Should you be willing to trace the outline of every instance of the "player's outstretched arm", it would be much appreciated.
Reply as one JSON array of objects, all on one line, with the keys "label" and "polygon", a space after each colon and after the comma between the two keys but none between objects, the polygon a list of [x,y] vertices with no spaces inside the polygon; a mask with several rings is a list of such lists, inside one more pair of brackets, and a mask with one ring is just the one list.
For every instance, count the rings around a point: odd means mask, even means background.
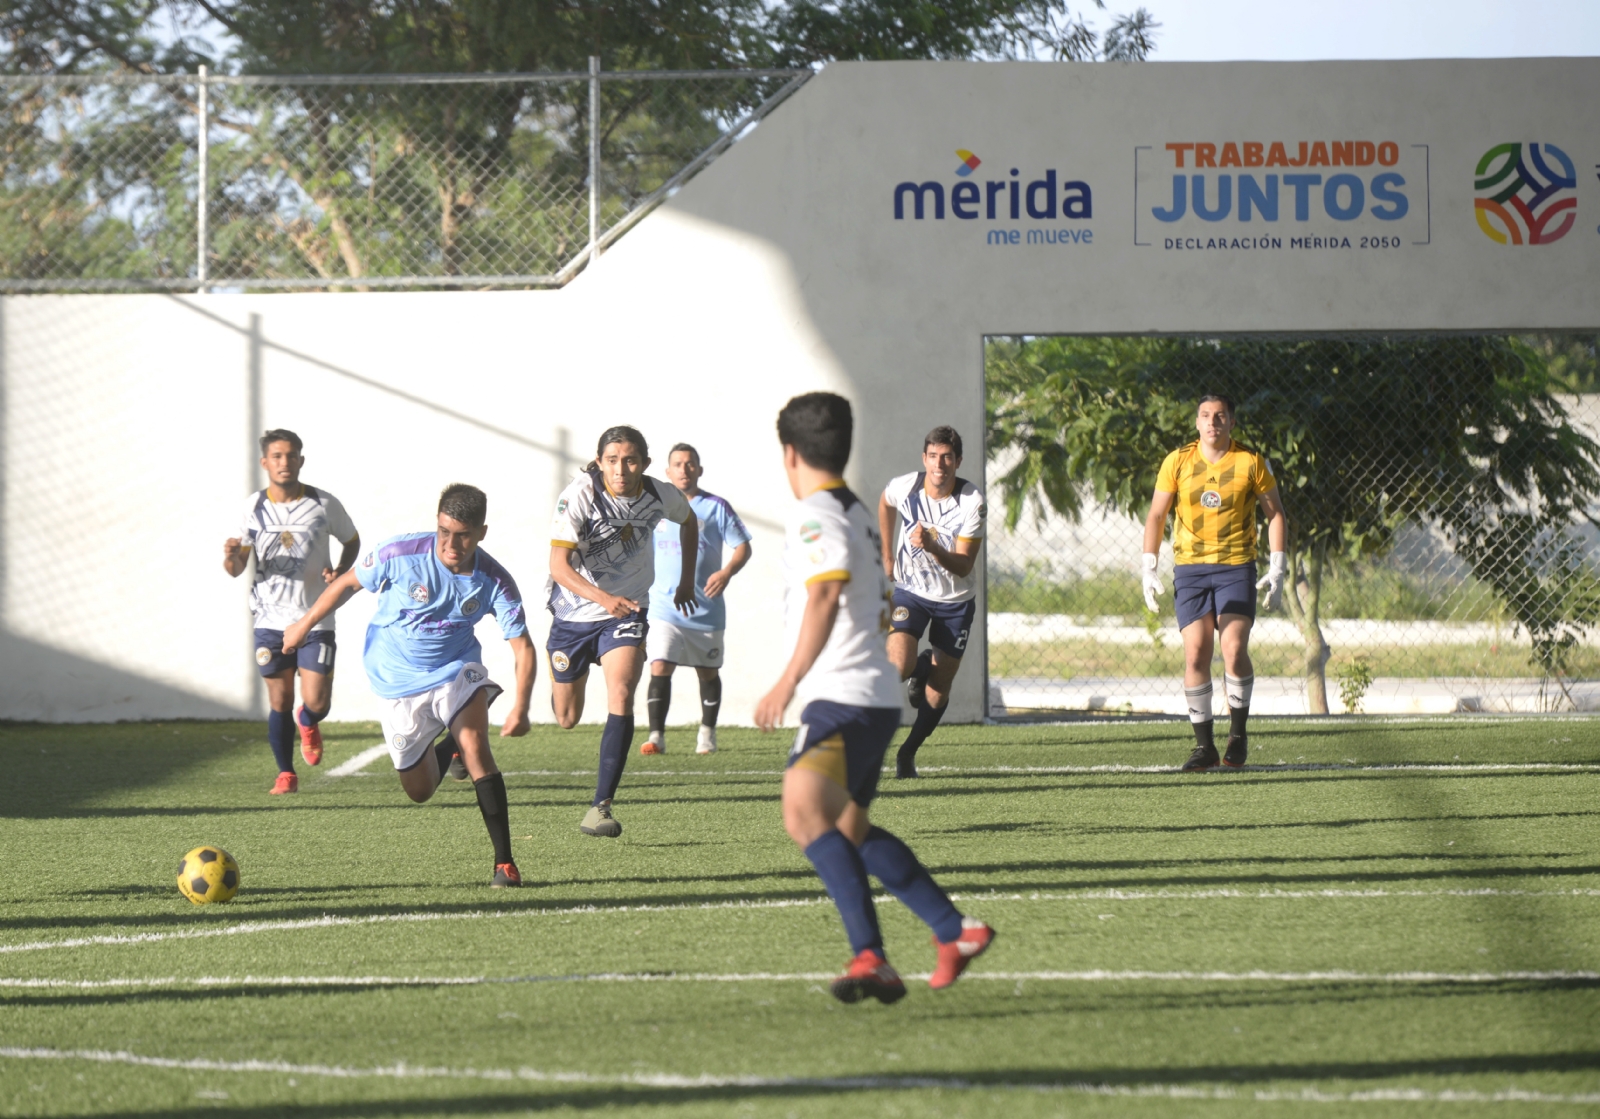
[{"label": "player's outstretched arm", "polygon": [[560,586],[578,596],[599,605],[615,618],[623,619],[641,609],[638,602],[609,594],[580,574],[572,564],[572,549],[561,545],[552,545],[549,564],[551,578]]},{"label": "player's outstretched arm", "polygon": [[288,653],[297,649],[312,628],[335,611],[345,598],[362,588],[355,571],[350,569],[327,586],[321,596],[300,619],[285,628],[283,638],[283,652]]},{"label": "player's outstretched arm", "polygon": [[880,497],[878,516],[880,533],[881,557],[886,577],[892,582],[894,573],[895,543],[895,532],[898,515],[896,508],[888,502],[887,495],[883,493]]},{"label": "player's outstretched arm", "polygon": [[1173,507],[1176,495],[1171,492],[1156,490],[1153,495],[1151,506],[1146,521],[1143,544],[1142,571],[1143,592],[1147,607],[1153,613],[1158,612],[1156,598],[1165,592],[1157,571],[1158,557],[1168,515]]},{"label": "player's outstretched arm", "polygon": [[696,606],[695,571],[697,564],[694,558],[698,556],[698,519],[692,515],[680,524],[680,544],[682,557],[680,583],[674,595],[674,606],[685,615],[693,614]]},{"label": "player's outstretched arm", "polygon": [[537,658],[533,644],[527,633],[508,639],[514,657],[516,682],[513,704],[500,730],[501,737],[515,737],[525,735],[530,727],[529,712],[532,689],[536,678]]},{"label": "player's outstretched arm", "polygon": [[247,567],[250,550],[238,537],[225,540],[223,567],[226,573],[231,577],[237,578]]},{"label": "player's outstretched arm", "polygon": [[837,617],[845,581],[841,579],[828,579],[811,583],[807,589],[807,600],[796,645],[790,661],[774,687],[759,701],[755,713],[755,724],[764,731],[768,731],[779,725],[799,683],[811,669],[830,636]]},{"label": "player's outstretched arm", "polygon": [[728,564],[709,576],[704,588],[705,598],[716,598],[725,590],[732,577],[738,573],[748,562],[752,554],[752,545],[747,541],[737,546],[731,554]]}]

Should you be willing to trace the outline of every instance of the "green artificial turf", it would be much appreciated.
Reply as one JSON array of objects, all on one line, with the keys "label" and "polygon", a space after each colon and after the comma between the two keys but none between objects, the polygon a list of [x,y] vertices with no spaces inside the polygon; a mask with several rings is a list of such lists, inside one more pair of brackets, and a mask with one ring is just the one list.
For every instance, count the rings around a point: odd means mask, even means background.
[{"label": "green artificial turf", "polygon": [[[919,980],[899,1005],[840,1005],[825,990],[849,949],[808,863],[782,832],[776,794],[789,737],[724,728],[721,753],[697,758],[690,730],[675,731],[664,758],[632,757],[617,804],[621,839],[591,840],[576,831],[592,790],[596,728],[492,741],[507,779],[522,891],[489,890],[490,851],[470,785],[448,781],[430,804],[409,804],[382,756],[358,777],[326,773],[378,740],[373,725],[324,723],[328,757],[292,797],[267,797],[272,768],[261,725],[216,722],[89,727],[0,726],[0,1113],[22,1115],[148,1115],[189,1109],[258,1116],[360,1117],[652,1111],[681,1116],[1389,1115],[1594,1114],[1600,1099],[1600,720],[1257,721],[1250,770],[1180,776],[1188,728],[1169,722],[943,728],[921,754],[922,780],[884,781],[873,819],[906,839],[964,908],[1000,930],[996,946],[949,992],[933,993]],[[174,886],[179,856],[202,842],[224,846],[241,862],[244,885],[231,905],[191,906]],[[891,960],[906,974],[927,973],[934,959],[925,929],[895,901],[879,904]]]}]

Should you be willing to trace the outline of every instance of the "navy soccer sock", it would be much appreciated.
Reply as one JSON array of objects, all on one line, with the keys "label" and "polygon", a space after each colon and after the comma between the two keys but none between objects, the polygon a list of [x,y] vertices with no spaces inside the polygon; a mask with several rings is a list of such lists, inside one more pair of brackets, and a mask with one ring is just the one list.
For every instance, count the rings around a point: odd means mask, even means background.
[{"label": "navy soccer sock", "polygon": [[619,784],[628,755],[634,730],[634,720],[632,716],[609,714],[601,737],[597,786],[593,804],[597,805],[612,800]]},{"label": "navy soccer sock", "polygon": [[272,750],[280,772],[294,773],[293,759],[293,745],[296,739],[293,720],[291,712],[269,711],[267,722],[269,744]]},{"label": "navy soccer sock", "polygon": [[329,710],[313,711],[309,706],[301,704],[297,718],[300,725],[310,727],[315,726],[329,715]]},{"label": "navy soccer sock", "polygon": [[813,865],[839,912],[854,954],[870,949],[883,953],[882,939],[871,894],[867,868],[859,850],[835,827],[818,838],[805,848],[804,853]]},{"label": "navy soccer sock", "polygon": [[920,747],[940,723],[948,705],[936,708],[925,702],[917,711],[913,726],[907,737],[898,750],[896,759],[905,760],[913,759]]},{"label": "navy soccer sock", "polygon": [[508,804],[506,788],[502,774],[496,772],[473,782],[480,810],[494,849],[494,857],[496,865],[513,862],[508,819]]},{"label": "navy soccer sock", "polygon": [[878,878],[891,893],[929,926],[939,940],[948,943],[959,938],[962,928],[962,917],[947,895],[904,842],[881,827],[873,826],[858,849],[867,871]]},{"label": "navy soccer sock", "polygon": [[722,694],[722,683],[719,675],[709,680],[700,680],[700,691],[702,710],[702,725],[714,728],[717,724]]},{"label": "navy soccer sock", "polygon": [[650,676],[647,690],[647,714],[649,729],[653,732],[664,732],[665,724],[671,701],[672,677],[668,676]]}]

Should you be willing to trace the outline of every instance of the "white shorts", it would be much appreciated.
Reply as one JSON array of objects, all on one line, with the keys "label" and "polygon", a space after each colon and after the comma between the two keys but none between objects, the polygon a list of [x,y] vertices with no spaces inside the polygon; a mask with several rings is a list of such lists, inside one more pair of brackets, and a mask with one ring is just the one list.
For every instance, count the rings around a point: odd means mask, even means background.
[{"label": "white shorts", "polygon": [[420,761],[428,748],[479,691],[486,692],[486,702],[491,705],[504,689],[489,679],[486,667],[482,663],[470,662],[465,664],[454,680],[421,693],[395,699],[380,699],[382,710],[380,722],[395,770],[409,769]]},{"label": "white shorts", "polygon": [[694,667],[721,668],[723,661],[724,630],[706,631],[680,628],[666,620],[650,619],[645,648],[648,661],[662,661]]}]

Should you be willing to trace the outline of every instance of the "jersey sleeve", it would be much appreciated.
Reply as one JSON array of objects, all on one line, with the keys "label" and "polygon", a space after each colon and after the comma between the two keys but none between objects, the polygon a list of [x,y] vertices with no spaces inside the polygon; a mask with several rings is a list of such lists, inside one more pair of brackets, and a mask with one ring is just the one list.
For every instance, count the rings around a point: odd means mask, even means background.
[{"label": "jersey sleeve", "polygon": [[342,544],[346,544],[357,536],[357,530],[342,503],[338,498],[324,491],[325,502],[324,506],[330,535]]},{"label": "jersey sleeve", "polygon": [[883,492],[883,500],[894,509],[899,510],[906,499],[917,476],[914,472],[890,479]]},{"label": "jersey sleeve", "polygon": [[742,520],[730,504],[722,502],[717,505],[721,534],[724,544],[731,548],[736,548],[751,541],[752,537]]},{"label": "jersey sleeve", "polygon": [[581,476],[577,483],[570,485],[563,492],[557,502],[551,528],[551,545],[575,549],[583,538],[588,524],[592,493],[587,476]]},{"label": "jersey sleeve", "polygon": [[257,512],[260,500],[260,493],[253,493],[247,498],[239,524],[238,537],[246,547],[253,547],[256,535],[259,530],[259,523]]},{"label": "jersey sleeve", "polygon": [[963,497],[962,506],[963,517],[957,536],[959,540],[981,541],[985,536],[987,508],[983,494],[975,489]]},{"label": "jersey sleeve", "polygon": [[1278,487],[1278,483],[1272,471],[1268,458],[1264,455],[1257,454],[1255,458],[1252,474],[1252,485],[1258,495],[1269,493]]},{"label": "jersey sleeve", "polygon": [[1162,492],[1175,494],[1179,492],[1179,483],[1177,475],[1179,452],[1175,451],[1168,454],[1160,467],[1155,487],[1156,492]]},{"label": "jersey sleeve", "polygon": [[519,590],[514,580],[508,574],[496,579],[490,605],[504,638],[510,640],[527,634],[526,614]]},{"label": "jersey sleeve", "polygon": [[377,557],[383,545],[389,542],[384,541],[370,547],[356,562],[353,568],[359,583],[365,590],[375,593],[382,592],[392,581],[392,574],[389,570],[389,563],[379,561]]},{"label": "jersey sleeve", "polygon": [[844,515],[812,505],[804,507],[790,530],[792,547],[799,562],[797,566],[806,586],[821,582],[850,580],[849,525]]},{"label": "jersey sleeve", "polygon": [[664,518],[680,525],[694,517],[692,506],[675,485],[657,483],[657,489],[661,496]]}]

